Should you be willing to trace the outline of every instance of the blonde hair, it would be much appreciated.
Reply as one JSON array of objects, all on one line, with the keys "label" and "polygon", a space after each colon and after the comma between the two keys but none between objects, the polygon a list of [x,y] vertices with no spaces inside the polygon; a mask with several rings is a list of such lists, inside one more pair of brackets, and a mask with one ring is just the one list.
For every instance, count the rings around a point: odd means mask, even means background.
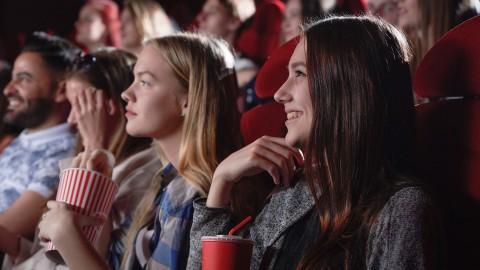
[{"label": "blonde hair", "polygon": [[134,22],[137,31],[142,38],[142,43],[150,39],[164,36],[169,35],[174,33],[173,28],[171,23],[166,13],[159,3],[153,0],[126,0],[124,3],[124,9],[127,9],[130,13]]},{"label": "blonde hair", "polygon": [[[214,171],[219,162],[238,149],[241,145],[239,125],[239,114],[235,102],[236,85],[235,74],[233,69],[234,59],[231,49],[226,42],[203,35],[192,33],[183,33],[150,40],[145,45],[151,45],[161,53],[167,61],[175,74],[175,78],[184,88],[188,96],[188,111],[185,116],[183,126],[182,139],[179,154],[179,160],[178,173],[182,176],[203,196],[207,196],[210,186]],[[124,266],[127,257],[132,248],[133,241],[138,231],[155,217],[155,209],[152,205],[161,185],[159,172],[152,182],[149,192],[140,205],[129,232],[126,245],[126,251],[122,265]],[[157,143],[157,150],[161,153],[161,148]]]},{"label": "blonde hair", "polygon": [[412,44],[411,44],[414,50],[414,55],[410,62],[410,68],[412,76],[415,72],[417,67],[421,60],[431,47],[447,32],[453,27],[454,17],[454,5],[452,0],[425,0],[423,1],[417,1],[418,15],[418,25],[415,27],[408,27],[404,29]]}]

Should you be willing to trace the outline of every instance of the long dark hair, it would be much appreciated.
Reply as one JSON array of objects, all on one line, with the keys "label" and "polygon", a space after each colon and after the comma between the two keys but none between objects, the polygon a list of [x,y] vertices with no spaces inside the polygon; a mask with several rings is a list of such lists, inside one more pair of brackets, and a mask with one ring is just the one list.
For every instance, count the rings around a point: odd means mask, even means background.
[{"label": "long dark hair", "polygon": [[304,32],[308,80],[314,111],[314,117],[306,151],[305,172],[310,189],[314,196],[319,217],[319,237],[310,253],[303,258],[299,269],[329,269],[339,267],[346,269],[365,269],[365,248],[369,231],[383,205],[401,184],[409,182],[405,176],[411,176],[413,167],[414,125],[413,99],[408,65],[409,51],[406,39],[398,30],[381,20],[373,17],[363,16],[359,17],[332,17],[309,25]]}]

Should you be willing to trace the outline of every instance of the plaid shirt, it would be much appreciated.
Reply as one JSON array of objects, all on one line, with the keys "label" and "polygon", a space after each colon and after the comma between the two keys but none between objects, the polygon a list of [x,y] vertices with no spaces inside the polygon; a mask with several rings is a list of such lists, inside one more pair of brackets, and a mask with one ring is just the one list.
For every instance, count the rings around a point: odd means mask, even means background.
[{"label": "plaid shirt", "polygon": [[189,245],[189,237],[193,216],[193,200],[199,197],[199,194],[194,187],[181,176],[177,172],[170,163],[163,171],[162,188],[155,200],[155,204],[157,211],[152,230],[152,226],[148,226],[139,231],[136,240],[134,254],[135,252],[135,261],[130,269],[144,268],[147,269],[185,269],[188,257]]}]

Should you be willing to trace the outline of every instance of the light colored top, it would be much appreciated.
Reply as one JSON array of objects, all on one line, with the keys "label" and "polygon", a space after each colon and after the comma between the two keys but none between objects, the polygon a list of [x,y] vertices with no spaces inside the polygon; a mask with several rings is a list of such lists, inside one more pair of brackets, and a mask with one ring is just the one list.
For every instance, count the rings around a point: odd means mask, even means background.
[{"label": "light colored top", "polygon": [[[111,269],[119,269],[119,263],[124,251],[122,242],[124,241],[130,225],[131,216],[150,185],[151,181],[156,173],[161,167],[161,163],[153,147],[134,154],[113,168],[113,179],[119,187],[118,192],[114,200],[110,215],[113,227],[109,249],[109,257],[108,259]],[[6,255],[3,265],[3,270],[31,270],[35,269],[42,270],[66,270],[68,267],[54,263],[45,256],[45,251],[42,245],[35,236],[35,242],[33,243],[21,237],[20,253],[14,262]]]},{"label": "light colored top", "polygon": [[19,198],[21,194],[28,190],[33,191],[45,198],[51,197],[54,193],[59,183],[59,168],[58,161],[65,158],[73,156],[75,153],[76,135],[72,132],[69,124],[65,123],[44,130],[29,134],[24,130],[17,138],[16,137],[0,155],[0,212],[4,212]]}]

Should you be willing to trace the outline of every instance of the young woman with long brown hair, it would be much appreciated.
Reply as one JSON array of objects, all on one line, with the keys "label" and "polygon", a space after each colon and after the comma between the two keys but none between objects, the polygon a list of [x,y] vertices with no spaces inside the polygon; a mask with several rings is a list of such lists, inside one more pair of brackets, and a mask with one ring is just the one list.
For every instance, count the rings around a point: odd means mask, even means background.
[{"label": "young woman with long brown hair", "polygon": [[[412,93],[408,68],[409,50],[405,37],[394,27],[379,19],[366,17],[334,17],[313,23],[307,27],[288,64],[289,76],[274,98],[285,106],[288,132],[285,139],[264,137],[229,156],[216,168],[208,198],[196,200],[192,230],[189,269],[201,269],[201,236],[226,234],[232,225],[229,204],[232,194],[232,187],[246,177],[267,171],[281,189],[272,196],[269,202],[247,230],[245,236],[255,241],[250,269],[441,269],[441,246],[438,217],[431,200],[422,187],[413,181],[414,118]],[[298,149],[302,149],[306,157],[304,162]],[[298,166],[303,160],[303,170]]]}]

